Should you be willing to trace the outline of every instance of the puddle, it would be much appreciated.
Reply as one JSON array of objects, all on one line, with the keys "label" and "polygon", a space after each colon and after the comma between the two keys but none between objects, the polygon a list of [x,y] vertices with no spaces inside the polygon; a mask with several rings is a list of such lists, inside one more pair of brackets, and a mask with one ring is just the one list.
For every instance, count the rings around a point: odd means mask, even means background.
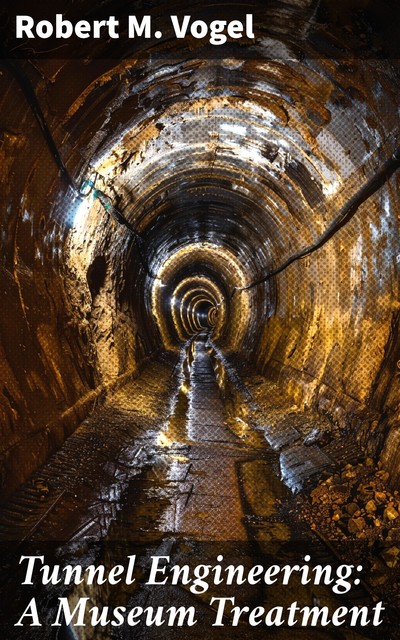
[{"label": "puddle", "polygon": [[189,400],[191,388],[191,366],[195,356],[195,341],[191,340],[182,347],[178,367],[178,373],[177,377],[178,385],[178,392],[173,398],[170,409],[170,414],[164,427],[157,437],[157,445],[165,448],[169,448],[180,443],[188,443],[187,421],[189,406]]}]

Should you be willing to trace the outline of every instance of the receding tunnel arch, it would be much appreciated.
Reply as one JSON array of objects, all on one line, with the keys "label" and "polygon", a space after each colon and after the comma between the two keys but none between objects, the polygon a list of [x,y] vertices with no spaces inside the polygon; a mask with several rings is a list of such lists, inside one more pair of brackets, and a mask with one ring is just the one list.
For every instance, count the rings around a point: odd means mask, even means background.
[{"label": "receding tunnel arch", "polygon": [[[182,320],[181,311],[181,301],[185,302],[185,297],[195,289],[206,291],[218,310],[218,319],[213,331],[215,339],[220,339],[227,349],[235,350],[247,339],[249,345],[253,337],[248,330],[257,319],[252,306],[257,296],[256,291],[244,292],[237,296],[232,296],[234,288],[245,282],[251,273],[230,248],[208,242],[189,244],[174,252],[166,261],[158,273],[152,289],[152,312],[158,324],[165,347],[171,348],[187,337],[188,328]],[[179,301],[176,310],[176,303],[172,307],[172,314],[169,313],[171,298]],[[263,310],[260,304],[257,312],[263,314]],[[264,286],[263,290],[270,289]]]},{"label": "receding tunnel arch", "polygon": [[212,328],[209,322],[209,313],[212,308],[215,308],[215,302],[207,296],[206,292],[201,290],[194,293],[196,294],[192,296],[188,306],[188,314],[191,319],[194,332]]},{"label": "receding tunnel arch", "polygon": [[[184,279],[176,288],[171,303],[172,319],[177,334],[184,340],[203,328],[196,318],[196,306],[201,303],[207,302],[209,306],[223,305],[224,312],[221,315],[222,322],[215,332],[215,337],[218,338],[223,329],[223,321],[226,311],[226,305],[217,286],[213,287],[213,283],[206,278],[202,277]],[[175,311],[177,306],[180,312]]]}]

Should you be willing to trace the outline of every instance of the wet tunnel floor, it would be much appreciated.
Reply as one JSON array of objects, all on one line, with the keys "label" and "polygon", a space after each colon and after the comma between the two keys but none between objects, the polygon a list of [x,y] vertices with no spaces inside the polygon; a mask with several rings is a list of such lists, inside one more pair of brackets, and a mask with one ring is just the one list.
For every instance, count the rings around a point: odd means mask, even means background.
[{"label": "wet tunnel floor", "polygon": [[[234,627],[228,601],[223,627],[213,628],[217,605],[209,605],[213,597],[235,597],[235,605],[270,608],[278,605],[287,607],[295,600],[302,606],[324,605],[334,609],[343,604],[354,606],[367,598],[364,590],[352,588],[351,599],[334,595],[329,587],[300,585],[295,576],[288,586],[211,585],[204,593],[197,593],[187,584],[147,585],[152,556],[169,556],[168,566],[187,565],[192,575],[198,565],[242,565],[247,572],[256,565],[297,564],[312,550],[313,562],[327,565],[336,562],[331,552],[306,526],[290,518],[290,510],[283,508],[290,502],[291,492],[278,477],[279,457],[260,431],[255,430],[241,417],[235,416],[224,385],[218,386],[214,367],[215,353],[205,335],[200,335],[185,346],[175,367],[169,357],[151,363],[139,378],[115,393],[110,402],[91,417],[2,512],[3,537],[53,549],[63,541],[67,542],[66,558],[77,554],[82,565],[102,562],[106,565],[126,564],[128,555],[136,554],[135,583],[129,588],[123,589],[77,586],[69,595],[71,601],[87,596],[99,606],[153,607],[195,607],[197,624],[190,628],[140,625],[121,629],[96,629],[96,638],[152,638],[203,637],[205,632],[214,637],[265,637],[265,626],[250,626],[245,613]],[[339,638],[376,637],[368,631],[358,633],[352,629],[286,628],[267,628],[268,633],[280,638]],[[48,627],[39,631],[9,629],[9,638],[68,638]],[[61,595],[60,589],[55,586],[47,599]],[[76,629],[77,638],[91,637]],[[226,374],[218,365],[219,379]]]}]

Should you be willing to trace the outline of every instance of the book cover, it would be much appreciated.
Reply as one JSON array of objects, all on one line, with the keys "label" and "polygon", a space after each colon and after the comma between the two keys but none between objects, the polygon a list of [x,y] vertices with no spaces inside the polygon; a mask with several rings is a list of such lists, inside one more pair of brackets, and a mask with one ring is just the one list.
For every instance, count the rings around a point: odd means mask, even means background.
[{"label": "book cover", "polygon": [[1,5],[2,52],[0,69],[1,282],[0,345],[1,503],[0,511],[2,628],[5,639],[108,639],[243,638],[324,639],[399,638],[400,495],[399,490],[399,181],[400,176],[398,10],[395,0],[277,0],[238,2],[81,0],[19,1]]}]

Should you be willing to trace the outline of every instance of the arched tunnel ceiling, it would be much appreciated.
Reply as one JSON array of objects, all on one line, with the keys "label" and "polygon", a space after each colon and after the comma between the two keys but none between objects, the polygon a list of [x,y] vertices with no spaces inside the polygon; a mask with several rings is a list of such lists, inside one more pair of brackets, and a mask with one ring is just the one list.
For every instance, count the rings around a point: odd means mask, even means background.
[{"label": "arched tunnel ceiling", "polygon": [[[291,375],[291,392],[306,405],[326,406],[343,420],[354,409],[382,411],[385,401],[395,412],[397,390],[391,387],[383,362],[397,305],[399,237],[397,175],[360,207],[355,218],[321,250],[257,287],[240,291],[303,247],[317,240],[341,208],[398,147],[398,98],[399,70],[392,31],[394,3],[353,3],[340,9],[331,1],[294,0],[288,3],[251,4],[257,26],[255,42],[232,43],[226,48],[205,47],[199,40],[175,41],[166,29],[164,39],[133,46],[129,40],[80,42],[78,51],[66,42],[60,58],[44,53],[44,44],[35,42],[35,64],[25,60],[30,42],[15,50],[10,34],[5,39],[7,49],[20,58],[3,71],[7,86],[0,97],[4,122],[2,151],[6,169],[3,262],[8,273],[17,273],[13,287],[15,307],[22,310],[20,325],[11,327],[11,311],[4,314],[2,330],[19,340],[28,335],[26,350],[52,352],[41,357],[28,382],[23,382],[24,358],[5,349],[4,361],[14,360],[6,374],[18,402],[28,404],[36,422],[51,402],[65,412],[91,389],[130,370],[160,346],[175,348],[194,328],[175,314],[171,301],[177,292],[181,311],[189,308],[184,282],[189,282],[189,298],[200,293],[216,309],[212,314],[215,335],[225,349],[253,359],[259,370]],[[16,63],[35,94],[71,179],[77,187],[97,171],[96,185],[140,237],[114,221],[93,190],[82,199],[65,183],[14,71]],[[96,14],[89,0],[72,3],[65,15],[72,19]],[[70,370],[69,381],[37,383],[59,369],[61,361]],[[194,17],[211,8],[208,2],[190,7]],[[181,4],[172,2],[168,12],[181,12]],[[152,9],[161,21],[163,12],[156,2]],[[109,13],[109,3],[102,4],[97,15]],[[60,323],[66,329],[60,340]]]}]

